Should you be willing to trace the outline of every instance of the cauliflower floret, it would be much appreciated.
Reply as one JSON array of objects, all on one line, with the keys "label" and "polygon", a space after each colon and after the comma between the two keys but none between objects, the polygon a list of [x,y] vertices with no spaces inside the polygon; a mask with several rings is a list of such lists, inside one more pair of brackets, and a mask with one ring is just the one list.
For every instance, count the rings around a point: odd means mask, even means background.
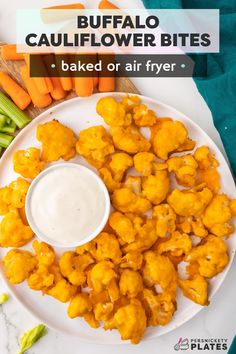
[{"label": "cauliflower floret", "polygon": [[94,242],[96,250],[94,256],[95,257],[97,261],[109,260],[116,264],[120,263],[121,257],[121,252],[117,238],[112,234],[106,233],[107,232],[102,232],[95,238],[93,242]]},{"label": "cauliflower floret", "polygon": [[39,264],[36,270],[29,276],[28,281],[28,285],[31,289],[36,290],[41,290],[44,294],[46,290],[47,289],[53,285],[54,281],[54,274],[50,272],[50,271],[49,267],[44,264]]},{"label": "cauliflower floret", "polygon": [[200,146],[202,147],[197,148],[194,154],[194,157],[198,164],[199,168],[200,169],[204,169],[202,170],[208,169],[212,167],[216,167],[220,164],[218,162],[210,152],[210,151],[209,147],[205,146]]},{"label": "cauliflower floret", "polygon": [[178,232],[180,231],[176,231],[171,234],[171,235],[170,239],[165,242],[163,242],[159,245],[157,251],[161,254],[169,251],[172,256],[177,257],[181,256],[184,254],[189,254],[192,248],[192,243],[190,238],[187,234],[183,233]]},{"label": "cauliflower floret", "polygon": [[194,149],[196,145],[196,142],[193,140],[189,138],[187,138],[182,145],[181,144],[177,150],[175,151],[178,152],[190,151]]},{"label": "cauliflower floret", "polygon": [[76,149],[79,154],[83,156],[86,160],[97,168],[101,168],[107,160],[108,156],[114,152],[114,147],[111,138],[103,126],[94,126],[87,129],[81,131],[79,135],[79,139],[76,145]]},{"label": "cauliflower floret", "polygon": [[99,303],[94,306],[94,311],[95,319],[99,321],[105,321],[109,320],[112,315],[113,310],[114,306],[112,302],[109,302],[105,303]]},{"label": "cauliflower floret", "polygon": [[149,151],[151,145],[148,140],[145,139],[143,135],[139,132],[138,128],[134,126],[130,126],[126,128],[122,127],[111,127],[110,130],[113,140],[116,149],[124,151],[131,154],[135,154],[139,152],[142,152]]},{"label": "cauliflower floret", "polygon": [[135,240],[136,230],[135,230],[131,220],[125,215],[119,212],[115,212],[111,214],[109,219],[109,223],[112,228],[123,242],[127,243],[131,243]]},{"label": "cauliflower floret", "polygon": [[128,188],[137,195],[140,195],[141,193],[141,186],[142,180],[140,176],[133,176],[129,175],[123,184],[124,189],[125,188]]},{"label": "cauliflower floret", "polygon": [[21,150],[15,151],[13,155],[13,159],[14,171],[19,174],[26,178],[33,179],[42,171],[45,165],[45,162],[41,160],[41,151],[36,148],[32,147],[25,150]]},{"label": "cauliflower floret", "polygon": [[84,253],[83,255],[79,255],[75,252],[71,251],[66,251],[68,252],[63,253],[59,261],[60,270],[64,277],[65,277],[69,280],[71,284],[79,286],[84,284],[86,280],[86,275],[85,271],[88,267],[90,265],[95,262],[94,261],[94,260],[89,253]]},{"label": "cauliflower floret", "polygon": [[92,311],[92,304],[88,293],[78,293],[72,298],[68,308],[67,313],[70,318],[81,317],[88,313]]},{"label": "cauliflower floret", "polygon": [[132,122],[132,116],[131,114],[126,112],[125,106],[120,102],[117,102],[114,98],[110,97],[103,97],[98,101],[96,109],[98,114],[100,115],[109,126],[129,126]]},{"label": "cauliflower floret", "polygon": [[203,238],[207,236],[208,234],[208,232],[204,225],[201,217],[189,216],[191,217],[180,217],[178,218],[177,229],[184,233],[191,234]]},{"label": "cauliflower floret", "polygon": [[121,294],[130,298],[136,297],[143,289],[143,283],[141,275],[137,271],[129,269],[126,269],[122,271],[119,283],[120,290]]},{"label": "cauliflower floret", "polygon": [[141,252],[150,248],[156,241],[158,237],[156,233],[155,226],[155,222],[152,220],[148,219],[146,222],[141,225],[137,225],[135,226],[137,233],[136,238],[135,236],[135,241],[129,244],[124,246],[123,250],[127,253],[128,252],[135,251],[139,251]]},{"label": "cauliflower floret", "polygon": [[156,125],[151,128],[151,140],[153,149],[155,154],[160,158],[167,161],[169,154],[175,151],[184,143],[187,138],[188,133],[185,127],[181,122],[177,121],[163,120],[163,122]]},{"label": "cauliflower floret", "polygon": [[34,234],[30,227],[23,224],[22,220],[21,219],[17,210],[13,210],[8,213],[5,216],[2,220],[0,224],[0,243],[1,247],[20,247],[24,245],[30,241],[33,238]]},{"label": "cauliflower floret", "polygon": [[32,245],[36,254],[36,257],[39,264],[47,266],[51,266],[54,263],[55,259],[55,252],[53,248],[51,246],[44,242],[40,242],[37,240],[35,240]]},{"label": "cauliflower floret", "polygon": [[187,187],[191,187],[194,186],[195,182],[196,182],[197,170],[198,165],[193,156],[189,154],[186,155],[173,157],[167,160],[168,170],[170,172],[174,172],[175,175],[178,183],[183,186]]},{"label": "cauliflower floret", "polygon": [[215,196],[207,207],[204,213],[203,218],[203,222],[205,226],[209,229],[211,233],[221,237],[223,236],[227,236],[233,233],[234,229],[233,225],[229,224],[229,222],[233,216],[232,211],[230,207],[230,201],[225,194]]},{"label": "cauliflower floret", "polygon": [[26,194],[30,185],[29,182],[20,177],[18,179],[12,182],[7,186],[0,188],[0,215],[5,215],[10,211],[13,209],[19,209],[24,207]]},{"label": "cauliflower floret", "polygon": [[141,252],[139,251],[132,251],[127,253],[122,257],[120,265],[119,264],[120,268],[129,268],[134,270],[138,270],[141,269],[143,261],[143,256]]},{"label": "cauliflower floret", "polygon": [[75,156],[76,152],[75,146],[76,144],[76,138],[74,133],[71,129],[67,127],[55,120],[39,125],[37,129],[36,136],[39,141],[41,141],[43,149],[42,154],[42,160],[46,162],[51,162],[56,161],[62,158],[67,161],[68,160]]},{"label": "cauliflower floret", "polygon": [[143,275],[144,283],[149,287],[157,284],[161,286],[163,292],[170,294],[174,299],[176,295],[177,279],[177,274],[174,266],[168,257],[160,255],[156,252],[152,251],[148,251],[144,253],[144,257],[145,263],[143,269]]},{"label": "cauliflower floret", "polygon": [[53,297],[61,302],[65,303],[69,301],[75,295],[77,291],[77,286],[70,284],[66,279],[62,279],[57,282],[50,288],[45,291],[45,293]]},{"label": "cauliflower floret", "polygon": [[144,127],[153,126],[156,122],[157,117],[154,111],[149,109],[148,108],[145,104],[141,104],[133,108],[133,118],[135,122],[136,125],[140,127]]},{"label": "cauliflower floret", "polygon": [[147,152],[139,152],[141,153],[137,153],[134,157],[134,166],[136,170],[144,176],[148,176],[151,174],[152,174],[154,167],[154,163],[156,159],[156,157],[153,153]]},{"label": "cauliflower floret", "polygon": [[111,198],[112,202],[112,205],[118,210],[124,213],[132,213],[141,214],[146,212],[151,208],[151,204],[150,201],[142,197],[135,194],[131,189],[127,188],[121,188],[116,190],[115,190]]},{"label": "cauliflower floret", "polygon": [[191,279],[187,279],[185,280],[179,279],[178,283],[184,295],[196,303],[200,305],[205,306],[209,304],[208,297],[208,284],[204,277],[200,275],[196,275]]},{"label": "cauliflower floret", "polygon": [[110,323],[105,325],[105,329],[110,328],[117,328],[121,335],[122,340],[126,340],[130,339],[132,344],[138,344],[141,339],[143,335],[146,328],[147,321],[144,309],[140,301],[136,299],[132,299],[129,304],[118,309]]},{"label": "cauliflower floret", "polygon": [[99,171],[100,175],[108,189],[110,193],[111,192],[121,187],[121,182],[125,174],[129,167],[130,167],[134,164],[132,159],[128,154],[124,153],[117,153],[113,155],[112,154],[110,163],[105,164]]},{"label": "cauliflower floret", "polygon": [[37,263],[35,258],[34,257],[29,251],[25,251],[16,249],[12,249],[7,253],[3,259],[2,264],[3,262],[4,270],[5,274],[10,283],[14,284],[18,284],[22,282],[28,278],[33,270],[35,269]]},{"label": "cauliflower floret", "polygon": [[215,194],[216,194],[219,192],[220,188],[220,176],[216,168],[212,168],[204,170],[199,170],[199,177],[198,175],[197,183],[202,184],[200,183],[205,183],[208,188]]},{"label": "cauliflower floret", "polygon": [[111,161],[109,164],[111,170],[116,181],[121,181],[123,178],[125,173],[128,169],[129,168],[133,166],[133,161],[132,157],[125,153],[116,153],[111,156]]},{"label": "cauliflower floret", "polygon": [[142,195],[146,198],[152,203],[156,205],[160,204],[161,202],[165,200],[166,197],[170,187],[170,181],[168,177],[168,175],[166,171],[157,171],[155,175],[151,175],[146,177],[143,177],[142,184]]},{"label": "cauliflower floret", "polygon": [[89,284],[95,292],[99,293],[108,288],[110,284],[113,279],[116,279],[117,275],[115,271],[114,270],[114,265],[112,262],[108,261],[101,261],[96,264],[93,267],[89,273]]},{"label": "cauliflower floret", "polygon": [[204,277],[210,278],[213,277],[219,273],[223,271],[223,270],[227,265],[229,261],[227,250],[227,246],[225,242],[218,237],[210,235],[205,238],[202,241],[198,246],[194,247],[187,257],[186,256],[186,261],[192,263],[196,263],[198,266],[198,273]]},{"label": "cauliflower floret", "polygon": [[164,237],[169,233],[171,233],[175,231],[176,225],[176,215],[171,207],[167,204],[161,204],[159,205],[154,207],[152,216],[156,223],[156,232],[159,237]]},{"label": "cauliflower floret", "polygon": [[142,302],[143,302],[147,318],[148,324],[148,326],[156,326],[160,325],[163,326],[169,323],[171,320],[176,309],[175,305],[174,304],[170,295],[166,294],[159,294],[155,295],[153,291],[150,289],[144,289],[143,291],[142,298]]},{"label": "cauliflower floret", "polygon": [[131,96],[127,94],[127,95],[122,98],[121,102],[122,104],[125,108],[126,112],[133,112],[133,109],[140,104],[141,101],[139,97],[137,96]]},{"label": "cauliflower floret", "polygon": [[213,195],[210,189],[204,188],[200,191],[182,190],[174,189],[167,199],[169,204],[174,210],[176,214],[183,216],[197,216],[201,215],[211,200]]}]

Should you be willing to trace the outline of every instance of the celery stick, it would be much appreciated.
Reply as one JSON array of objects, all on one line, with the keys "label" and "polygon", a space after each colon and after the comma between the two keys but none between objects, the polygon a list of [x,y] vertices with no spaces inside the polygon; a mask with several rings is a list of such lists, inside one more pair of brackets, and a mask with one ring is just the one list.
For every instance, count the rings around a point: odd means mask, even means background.
[{"label": "celery stick", "polygon": [[10,125],[6,125],[5,127],[1,128],[0,127],[0,132],[6,133],[10,133],[11,134],[15,132],[17,128],[16,126]]},{"label": "celery stick", "polygon": [[6,134],[0,133],[0,147],[7,148],[9,146],[12,141],[14,137]]},{"label": "celery stick", "polygon": [[0,110],[3,110],[6,115],[14,121],[16,125],[20,128],[22,128],[26,125],[31,121],[25,114],[25,113],[18,108],[15,104],[0,91]]},{"label": "celery stick", "polygon": [[0,113],[0,131],[1,129],[2,128],[6,125],[7,121],[7,117],[4,115]]}]

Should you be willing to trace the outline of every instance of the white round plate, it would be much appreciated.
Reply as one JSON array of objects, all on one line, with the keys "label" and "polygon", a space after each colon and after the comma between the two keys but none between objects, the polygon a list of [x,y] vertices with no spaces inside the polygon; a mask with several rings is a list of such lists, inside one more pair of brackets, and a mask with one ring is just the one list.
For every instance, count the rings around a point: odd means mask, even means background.
[{"label": "white round plate", "polygon": [[[42,123],[55,119],[69,127],[77,134],[82,130],[93,125],[102,125],[106,126],[101,118],[96,114],[96,104],[98,99],[109,94],[95,94],[90,97],[85,99],[77,98],[64,102],[48,110],[41,114],[35,119],[16,137],[11,145],[0,160],[0,186],[5,186],[19,176],[13,171],[12,160],[12,156],[15,150],[28,148],[32,146],[41,147],[35,136],[37,126]],[[9,288],[12,294],[35,316],[49,327],[68,334],[77,336],[81,340],[89,342],[105,344],[116,344],[123,343],[117,331],[105,331],[101,328],[95,330],[90,328],[84,320],[79,318],[73,319],[69,319],[66,311],[69,304],[63,304],[51,297],[29,289],[26,283],[15,286],[10,285],[2,273],[2,276]],[[222,154],[214,143],[205,132],[192,121],[183,114],[168,106],[158,101],[146,97],[140,96],[143,103],[148,105],[149,108],[154,110],[160,117],[170,117],[182,121],[188,129],[190,137],[197,141],[197,147],[206,143],[214,153],[220,164],[219,170],[221,177],[221,182],[222,190],[232,198],[236,196],[235,184],[229,168]],[[181,325],[197,314],[203,308],[185,298],[178,292],[177,298],[178,308],[172,320],[167,326],[161,327],[151,327],[146,330],[144,340],[150,338],[154,338],[173,330]],[[236,238],[233,234],[227,241],[230,257],[230,263],[224,271],[210,281],[210,300],[222,284],[228,271],[236,249]],[[81,158],[77,156],[69,162],[78,162],[87,166],[87,163]],[[7,249],[0,248],[0,258],[2,259]],[[119,98],[125,94],[115,93],[112,96]]]}]

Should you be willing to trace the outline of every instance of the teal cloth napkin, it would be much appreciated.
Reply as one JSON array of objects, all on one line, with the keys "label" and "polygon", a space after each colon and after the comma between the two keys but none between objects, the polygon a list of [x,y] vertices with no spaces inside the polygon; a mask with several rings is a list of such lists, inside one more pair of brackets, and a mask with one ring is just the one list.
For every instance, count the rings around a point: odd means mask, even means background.
[{"label": "teal cloth napkin", "polygon": [[[236,0],[207,0],[143,0],[144,5],[150,9],[176,9],[180,8],[193,9],[220,9],[220,53],[216,53],[203,55],[194,55],[196,77],[194,79],[198,89],[208,105],[212,113],[214,124],[218,131],[221,137],[232,168],[236,175]],[[205,73],[203,77],[198,77],[198,67]]]},{"label": "teal cloth napkin", "polygon": [[228,354],[235,354],[236,352],[236,336],[235,336],[228,352]]}]

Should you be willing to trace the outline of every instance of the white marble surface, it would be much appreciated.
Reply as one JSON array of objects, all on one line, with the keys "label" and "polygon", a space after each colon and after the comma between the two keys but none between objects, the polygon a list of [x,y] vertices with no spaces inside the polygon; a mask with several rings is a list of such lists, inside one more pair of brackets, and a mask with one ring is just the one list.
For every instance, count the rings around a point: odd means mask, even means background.
[{"label": "white marble surface", "polygon": [[[137,346],[125,345],[120,346],[98,345],[83,343],[77,339],[49,330],[46,336],[27,352],[31,354],[74,354],[83,353],[90,354],[94,353],[101,354],[119,354],[125,351],[126,354],[141,353],[152,353],[169,354],[176,353],[173,348],[179,337],[198,338],[228,338],[229,344],[236,333],[236,309],[235,305],[236,293],[236,284],[235,279],[236,267],[235,260],[223,285],[214,298],[210,306],[204,309],[193,319],[175,331],[154,340],[143,342]],[[222,149],[222,145],[220,139],[212,123],[211,113],[204,102],[191,79],[137,79],[133,81],[142,94],[158,99],[177,108],[195,121],[206,131]],[[11,298],[8,302],[0,307],[0,354],[17,354],[18,339],[21,334],[38,323],[37,319],[33,318],[21,305]],[[55,1],[45,0],[38,0],[33,2],[29,0],[10,0],[6,8],[6,0],[0,0],[0,39],[9,42],[15,43],[15,9],[20,8],[27,8],[48,6],[52,4],[70,3],[70,0],[59,0]],[[135,8],[142,6],[140,0],[114,0],[119,6]],[[82,1],[90,8],[96,7],[97,0]],[[225,351],[208,351],[212,354],[218,354],[225,353]],[[0,281],[0,292],[7,290]],[[194,350],[193,353],[202,353],[202,351]]]}]

